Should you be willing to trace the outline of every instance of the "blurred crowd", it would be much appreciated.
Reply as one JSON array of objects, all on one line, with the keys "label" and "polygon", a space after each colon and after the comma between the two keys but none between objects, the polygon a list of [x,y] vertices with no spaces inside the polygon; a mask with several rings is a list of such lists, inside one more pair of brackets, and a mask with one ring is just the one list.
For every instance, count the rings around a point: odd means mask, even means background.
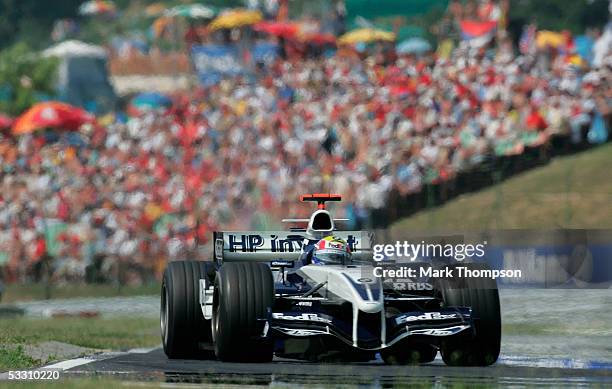
[{"label": "blurred crowd", "polygon": [[197,249],[210,242],[214,229],[277,229],[280,218],[306,216],[311,209],[298,204],[299,194],[314,192],[341,193],[346,201],[335,209],[339,216],[351,219],[348,228],[385,228],[385,217],[381,217],[391,190],[403,195],[418,192],[427,184],[443,182],[493,156],[519,155],[528,147],[545,146],[553,136],[564,135],[577,143],[597,136],[597,126],[609,126],[612,101],[612,55],[605,58],[601,67],[584,69],[573,65],[560,53],[525,55],[516,55],[511,44],[500,44],[496,49],[459,47],[446,60],[431,54],[420,56],[399,56],[383,51],[325,56],[303,59],[279,59],[253,78],[238,76],[226,79],[213,86],[175,94],[171,107],[109,118],[83,128],[78,142],[48,132],[18,137],[0,136],[0,252],[5,258],[4,277],[9,280],[41,279],[51,274],[57,280],[141,282],[159,276],[166,261],[202,254]]}]

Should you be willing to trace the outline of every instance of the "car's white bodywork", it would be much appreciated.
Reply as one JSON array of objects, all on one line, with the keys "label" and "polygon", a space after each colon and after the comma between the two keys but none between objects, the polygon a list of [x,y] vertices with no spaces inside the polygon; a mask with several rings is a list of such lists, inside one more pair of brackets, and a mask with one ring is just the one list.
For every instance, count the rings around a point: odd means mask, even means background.
[{"label": "car's white bodywork", "polygon": [[359,312],[372,313],[380,313],[381,317],[381,336],[383,347],[385,343],[385,320],[383,288],[380,278],[373,277],[373,272],[371,267],[361,266],[351,266],[329,265],[325,266],[317,265],[308,265],[300,268],[297,273],[301,275],[306,279],[312,280],[316,284],[324,284],[319,293],[327,298],[350,302],[353,308],[353,345],[357,347],[357,324],[359,317]]},{"label": "car's white bodywork", "polygon": [[[315,301],[331,304],[352,304],[352,332],[345,342],[363,350],[378,350],[390,347],[404,338],[413,335],[450,336],[469,329],[469,314],[450,313],[462,320],[445,325],[423,328],[415,328],[413,322],[400,325],[406,329],[401,333],[392,335],[392,327],[389,327],[387,313],[385,309],[385,302],[434,300],[433,296],[385,296],[381,279],[374,276],[371,263],[373,235],[365,231],[336,231],[333,217],[324,209],[318,209],[307,219],[289,219],[283,220],[292,223],[307,223],[306,228],[287,231],[267,231],[263,232],[245,231],[220,232],[215,235],[214,257],[219,265],[226,261],[261,261],[270,263],[274,279],[282,284],[286,282],[287,269],[296,274],[311,287],[304,292],[295,294],[282,294],[276,291],[276,297],[280,299],[299,301],[307,306]],[[342,265],[318,265],[300,263],[305,250],[322,238],[332,234],[346,241],[351,250],[353,263]],[[360,315],[380,315],[379,344],[375,349],[359,346],[358,332]],[[273,329],[284,334],[297,337],[322,335],[330,333],[331,320],[326,319],[321,328],[289,328],[285,325],[276,324]],[[200,303],[205,319],[211,319],[213,315],[213,302],[214,286],[202,278],[200,284]],[[321,323],[322,319],[318,314],[306,315],[298,313],[288,314],[271,312],[271,319],[286,323],[314,321]],[[272,327],[266,322],[264,333],[264,337]],[[292,263],[283,269],[282,263]],[[369,320],[377,320],[370,316]],[[422,320],[415,316],[417,321]]]}]

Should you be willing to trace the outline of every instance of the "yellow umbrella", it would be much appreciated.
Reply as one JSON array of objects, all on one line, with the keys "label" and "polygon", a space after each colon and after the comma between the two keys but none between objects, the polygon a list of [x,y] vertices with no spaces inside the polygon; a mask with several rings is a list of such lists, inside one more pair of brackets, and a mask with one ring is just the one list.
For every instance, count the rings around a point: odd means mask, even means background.
[{"label": "yellow umbrella", "polygon": [[565,36],[561,33],[554,32],[550,31],[538,31],[536,38],[536,43],[539,48],[546,47],[546,46],[555,47],[555,48],[560,46],[566,42]]},{"label": "yellow umbrella", "polygon": [[349,32],[341,36],[338,40],[338,44],[352,44],[356,43],[361,42],[367,43],[375,41],[393,41],[396,39],[396,35],[394,33],[376,29],[368,28],[361,28]]},{"label": "yellow umbrella", "polygon": [[573,55],[572,55],[567,58],[567,62],[572,65],[579,67],[585,67],[586,65],[586,63],[583,58],[576,54],[575,54]]},{"label": "yellow umbrella", "polygon": [[209,25],[210,29],[215,30],[225,28],[229,29],[257,23],[263,19],[261,12],[242,9],[234,9],[222,13],[213,20]]}]

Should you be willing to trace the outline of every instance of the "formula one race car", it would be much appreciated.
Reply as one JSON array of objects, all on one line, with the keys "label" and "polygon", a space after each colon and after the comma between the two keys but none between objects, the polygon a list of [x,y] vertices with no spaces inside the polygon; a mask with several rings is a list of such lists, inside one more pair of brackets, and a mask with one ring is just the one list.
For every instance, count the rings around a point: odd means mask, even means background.
[{"label": "formula one race car", "polygon": [[[164,351],[169,358],[215,357],[222,361],[269,362],[274,356],[314,361],[366,361],[375,359],[378,353],[387,364],[425,363],[433,361],[439,349],[445,364],[485,366],[496,362],[500,349],[501,327],[499,298],[495,279],[438,277],[421,280],[403,279],[403,288],[374,276],[372,257],[372,234],[365,231],[338,231],[335,226],[344,219],[334,219],[325,207],[326,201],[340,201],[340,195],[316,194],[302,196],[301,201],[317,201],[318,208],[309,219],[287,219],[282,221],[302,226],[285,232],[214,232],[214,262],[178,261],[169,263],[163,278],[161,294],[161,329]],[[473,269],[487,269],[486,265],[479,263],[461,263]],[[444,264],[447,269],[456,265]]]}]

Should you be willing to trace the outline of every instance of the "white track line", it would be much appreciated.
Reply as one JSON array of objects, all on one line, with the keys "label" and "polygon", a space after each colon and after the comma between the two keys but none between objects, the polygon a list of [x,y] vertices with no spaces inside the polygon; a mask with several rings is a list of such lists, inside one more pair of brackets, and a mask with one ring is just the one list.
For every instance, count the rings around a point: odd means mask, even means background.
[{"label": "white track line", "polygon": [[[33,369],[30,371],[53,370],[60,370],[65,371],[72,368],[85,365],[91,363],[105,360],[128,354],[145,354],[159,348],[159,346],[149,348],[137,348],[131,349],[125,352],[113,352],[94,354],[89,356],[76,358],[58,362]],[[0,373],[0,380],[8,380],[8,372]]]},{"label": "white track line", "polygon": [[84,365],[93,362],[97,361],[100,359],[88,358],[76,358],[74,359],[68,360],[41,367],[40,370],[53,369],[59,369],[63,371],[78,366]]},{"label": "white track line", "polygon": [[161,347],[162,346],[155,346],[157,347],[145,348],[136,348],[128,350],[127,353],[132,354],[145,354],[157,349]]},{"label": "white track line", "polygon": [[150,352],[158,348],[159,346],[155,347],[149,348],[137,348],[131,349],[125,352],[111,352],[98,354],[94,354],[90,356],[82,357],[59,362],[49,365],[44,366],[38,369],[57,369],[66,370],[70,369],[74,367],[81,366],[89,363],[101,361],[113,358],[124,355],[131,354],[145,354]]}]

